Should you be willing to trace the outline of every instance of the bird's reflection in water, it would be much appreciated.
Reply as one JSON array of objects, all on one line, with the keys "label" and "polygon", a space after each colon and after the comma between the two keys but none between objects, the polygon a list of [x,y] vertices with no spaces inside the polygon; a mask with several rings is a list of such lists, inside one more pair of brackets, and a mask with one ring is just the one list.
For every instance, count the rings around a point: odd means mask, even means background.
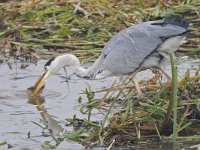
[{"label": "bird's reflection in water", "polygon": [[32,93],[31,95],[33,89],[35,88],[33,87],[31,87],[27,89],[28,103],[35,105],[40,114],[43,121],[46,127],[45,128],[46,130],[47,128],[51,136],[59,136],[59,140],[65,132],[65,130],[59,125],[58,121],[57,121],[49,114],[48,113],[47,109],[46,109],[44,104],[45,100],[44,96],[43,98],[40,94],[38,94],[34,96],[32,96]]}]

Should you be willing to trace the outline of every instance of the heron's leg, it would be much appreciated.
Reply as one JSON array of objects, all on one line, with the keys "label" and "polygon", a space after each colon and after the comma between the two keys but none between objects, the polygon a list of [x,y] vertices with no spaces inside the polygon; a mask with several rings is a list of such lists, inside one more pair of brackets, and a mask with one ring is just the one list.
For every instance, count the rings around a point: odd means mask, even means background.
[{"label": "heron's leg", "polygon": [[135,87],[137,92],[137,98],[134,102],[133,100],[133,106],[137,105],[139,102],[145,98],[139,85],[138,81],[134,78]]},{"label": "heron's leg", "polygon": [[65,67],[63,67],[64,70],[66,74],[66,81],[67,83],[70,79],[71,75],[68,76],[67,71]]},{"label": "heron's leg", "polygon": [[66,74],[66,78],[68,78],[67,73],[67,71],[65,67],[63,67],[64,70]]},{"label": "heron's leg", "polygon": [[66,74],[66,77],[67,87],[70,94],[70,89],[69,82],[70,76],[68,77],[67,71],[65,67],[63,67],[64,70]]},{"label": "heron's leg", "polygon": [[138,94],[138,97],[142,97],[143,96],[142,91],[137,80],[137,79],[134,78],[135,87]]},{"label": "heron's leg", "polygon": [[160,67],[159,66],[159,70],[166,76],[167,80],[168,83],[172,82],[172,78]]}]

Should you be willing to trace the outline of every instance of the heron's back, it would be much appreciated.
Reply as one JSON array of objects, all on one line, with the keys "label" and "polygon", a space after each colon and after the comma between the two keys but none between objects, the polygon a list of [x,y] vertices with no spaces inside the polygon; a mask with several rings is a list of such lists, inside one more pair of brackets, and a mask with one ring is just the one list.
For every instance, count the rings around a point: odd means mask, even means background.
[{"label": "heron's back", "polygon": [[107,42],[103,50],[102,54],[104,58],[103,65],[104,63],[105,68],[112,72],[116,74],[128,74],[134,72],[143,63],[146,58],[150,55],[161,45],[169,38],[178,36],[183,35],[187,32],[188,25],[189,23],[181,18],[182,17],[171,17],[164,20],[151,21],[138,24],[125,29],[120,32]]}]

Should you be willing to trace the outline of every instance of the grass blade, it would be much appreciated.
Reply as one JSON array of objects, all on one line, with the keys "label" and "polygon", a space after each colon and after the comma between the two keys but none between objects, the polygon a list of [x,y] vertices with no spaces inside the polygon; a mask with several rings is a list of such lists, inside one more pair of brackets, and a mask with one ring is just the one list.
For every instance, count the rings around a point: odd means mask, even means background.
[{"label": "grass blade", "polygon": [[173,141],[175,142],[177,138],[177,67],[174,62],[173,53],[171,50],[170,55],[170,60],[172,72],[172,92],[173,108]]}]

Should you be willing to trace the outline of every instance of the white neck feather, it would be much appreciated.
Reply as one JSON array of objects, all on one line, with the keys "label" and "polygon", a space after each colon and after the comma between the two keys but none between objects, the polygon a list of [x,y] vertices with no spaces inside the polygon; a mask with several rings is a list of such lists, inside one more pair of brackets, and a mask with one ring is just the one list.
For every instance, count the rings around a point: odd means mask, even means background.
[{"label": "white neck feather", "polygon": [[[66,54],[64,55],[58,56],[55,60],[55,64],[59,64],[60,68],[59,66],[59,70],[64,67],[70,67],[68,66],[74,67],[74,74],[77,76],[82,78],[85,77],[92,79],[96,78],[95,77],[95,73],[96,74],[99,68],[101,68],[102,63],[101,62],[101,56],[97,59],[93,65],[87,69],[86,69],[82,67],[80,62],[78,58],[74,55],[70,54]],[[58,68],[58,67],[54,67],[57,68]]]}]

